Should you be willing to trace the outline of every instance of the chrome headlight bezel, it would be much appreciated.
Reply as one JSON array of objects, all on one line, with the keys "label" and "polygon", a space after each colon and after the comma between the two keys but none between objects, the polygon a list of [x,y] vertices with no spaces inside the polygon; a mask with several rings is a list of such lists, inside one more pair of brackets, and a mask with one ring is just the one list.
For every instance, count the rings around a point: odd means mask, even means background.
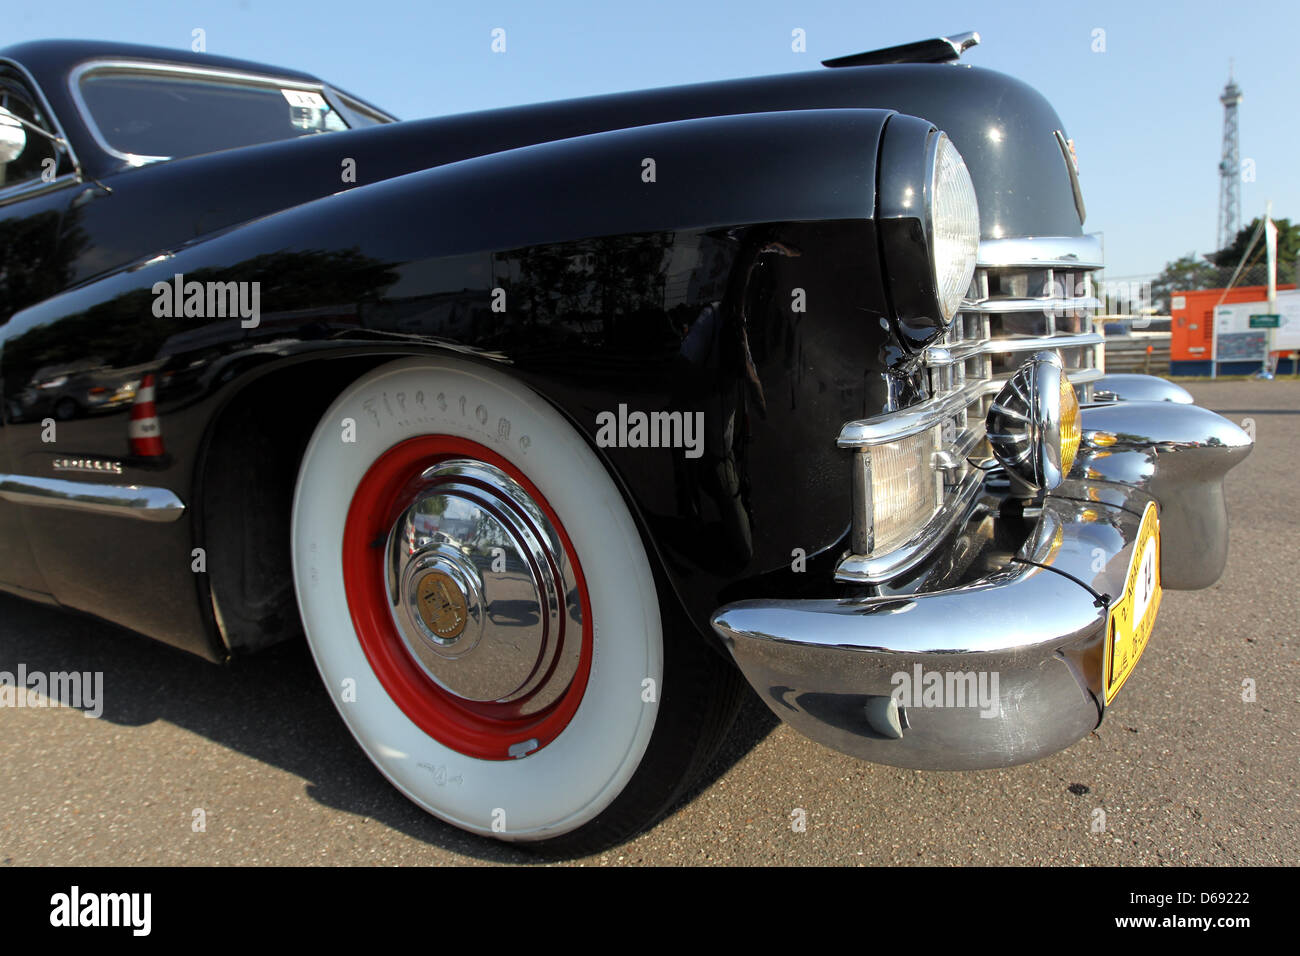
[{"label": "chrome headlight bezel", "polygon": [[891,307],[902,335],[914,346],[921,347],[946,329],[958,312],[974,276],[979,242],[979,212],[973,182],[958,150],[946,134],[924,119],[900,114],[890,117],[881,146],[877,217],[882,260]]}]

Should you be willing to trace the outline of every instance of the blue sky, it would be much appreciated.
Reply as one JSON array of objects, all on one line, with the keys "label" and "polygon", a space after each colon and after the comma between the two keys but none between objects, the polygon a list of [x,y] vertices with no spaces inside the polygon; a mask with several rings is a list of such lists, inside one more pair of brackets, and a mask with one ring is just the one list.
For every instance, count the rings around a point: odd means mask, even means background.
[{"label": "blue sky", "polygon": [[[964,30],[979,30],[984,43],[966,54],[966,62],[1007,72],[1035,86],[1053,103],[1078,147],[1090,230],[1105,233],[1109,277],[1154,273],[1179,254],[1210,251],[1215,243],[1222,108],[1218,101],[1232,57],[1244,96],[1240,119],[1242,156],[1254,160],[1256,181],[1243,184],[1244,221],[1273,199],[1275,216],[1300,220],[1300,70],[1293,45],[1300,32],[1300,3],[1290,0],[1229,5],[1200,0],[1172,3],[1107,2],[974,4],[935,0],[924,3],[743,0],[713,3],[695,0],[420,3],[379,0],[246,0],[175,2],[7,0],[0,44],[47,37],[99,38],[189,48],[193,28],[204,29],[208,52],[263,61],[316,73],[407,118],[688,82],[814,69],[822,58]],[[491,30],[506,29],[506,53],[491,52]],[[791,52],[792,29],[806,30],[807,53]],[[1105,51],[1094,52],[1096,30],[1104,30]]]}]

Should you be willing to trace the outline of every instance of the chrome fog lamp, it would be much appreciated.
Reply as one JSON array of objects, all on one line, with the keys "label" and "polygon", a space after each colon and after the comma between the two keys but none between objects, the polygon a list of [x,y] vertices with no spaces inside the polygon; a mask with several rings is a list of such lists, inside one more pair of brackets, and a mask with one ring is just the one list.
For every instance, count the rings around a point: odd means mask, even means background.
[{"label": "chrome fog lamp", "polygon": [[1049,491],[1061,483],[1072,467],[1081,438],[1078,400],[1058,355],[1053,352],[1039,352],[1016,371],[995,398],[986,420],[987,436],[995,456],[1011,475],[1031,491]]}]

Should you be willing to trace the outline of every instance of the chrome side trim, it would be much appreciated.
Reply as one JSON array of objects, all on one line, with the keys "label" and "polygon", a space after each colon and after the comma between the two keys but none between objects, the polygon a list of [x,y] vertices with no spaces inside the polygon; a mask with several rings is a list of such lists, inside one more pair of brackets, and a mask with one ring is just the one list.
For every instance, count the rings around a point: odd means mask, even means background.
[{"label": "chrome side trim", "polygon": [[977,265],[981,267],[1001,268],[1008,267],[1056,267],[1099,268],[1104,264],[1103,243],[1099,233],[1075,237],[1017,237],[981,240],[979,247]]},{"label": "chrome side trim", "polygon": [[0,473],[0,499],[27,506],[66,509],[160,523],[176,521],[185,512],[185,504],[169,489],[132,485],[116,485]]},{"label": "chrome side trim", "polygon": [[123,462],[116,460],[83,457],[79,458],[61,457],[53,460],[51,464],[54,472],[74,472],[103,474],[122,475],[124,470]]}]

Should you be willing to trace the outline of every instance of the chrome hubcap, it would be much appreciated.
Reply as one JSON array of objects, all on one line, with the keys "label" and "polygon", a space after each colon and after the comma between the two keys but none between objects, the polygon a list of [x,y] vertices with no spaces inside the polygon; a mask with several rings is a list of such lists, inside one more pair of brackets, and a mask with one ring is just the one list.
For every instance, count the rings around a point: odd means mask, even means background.
[{"label": "chrome hubcap", "polygon": [[579,665],[582,629],[581,609],[575,575],[557,532],[523,487],[500,469],[480,461],[453,458],[421,473],[415,498],[393,524],[387,545],[386,580],[390,613],[403,643],[428,676],[443,689],[470,702],[518,703],[520,716],[537,713],[556,701],[572,681]]}]

